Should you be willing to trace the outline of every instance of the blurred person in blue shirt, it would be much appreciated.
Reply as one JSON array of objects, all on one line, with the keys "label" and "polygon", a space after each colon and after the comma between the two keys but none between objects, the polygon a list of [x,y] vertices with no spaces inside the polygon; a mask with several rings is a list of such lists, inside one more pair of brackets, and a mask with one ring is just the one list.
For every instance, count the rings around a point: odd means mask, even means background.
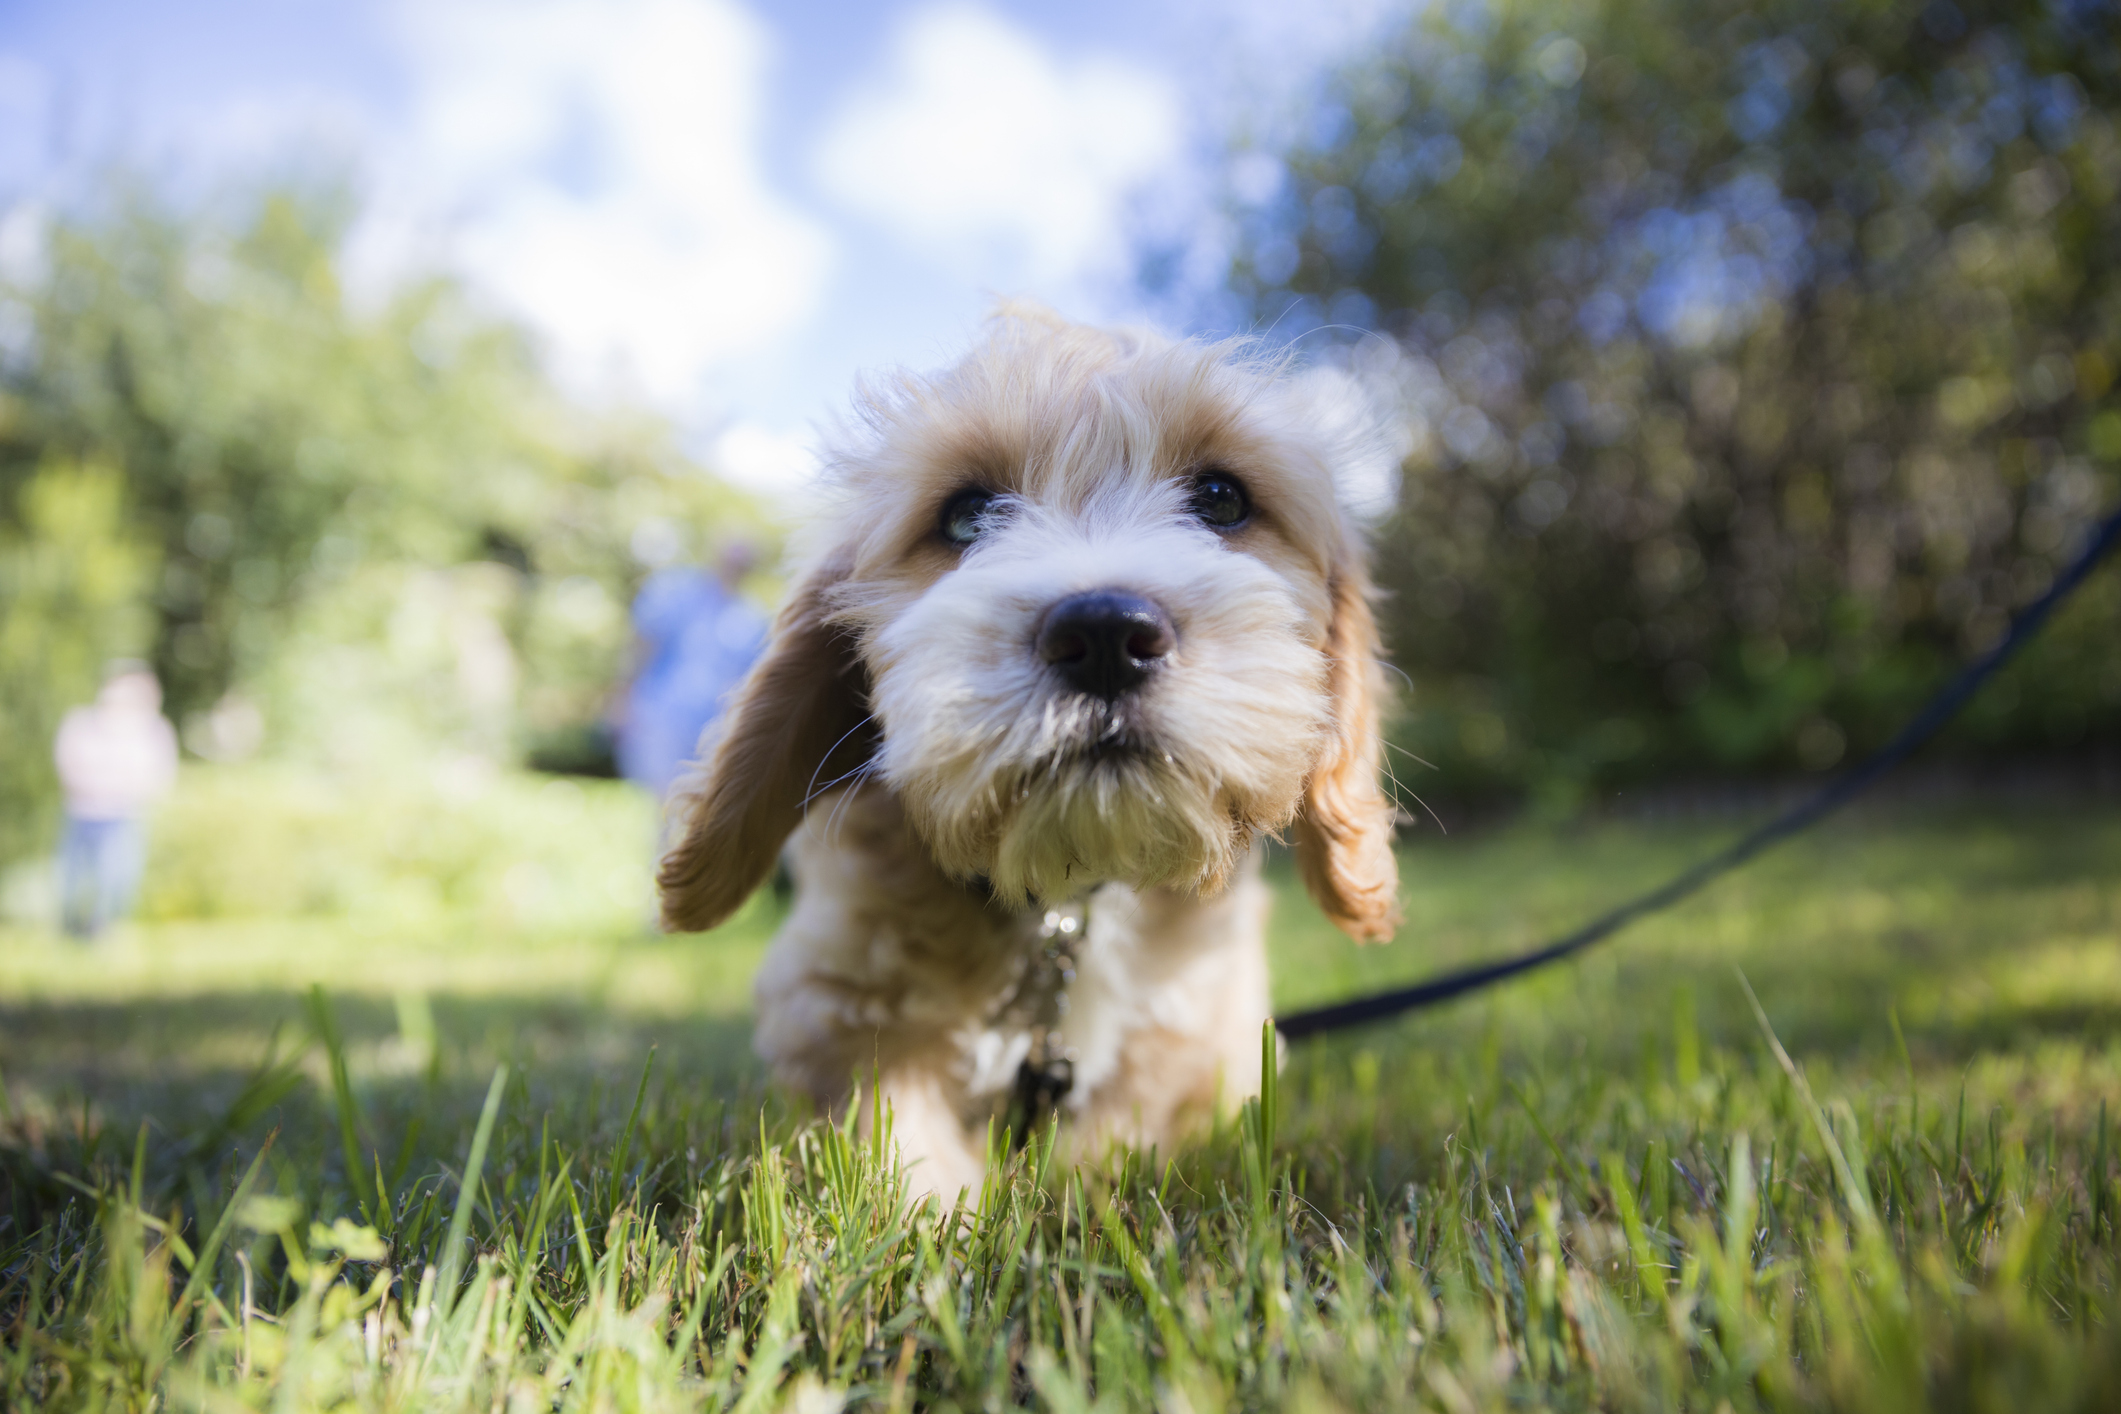
[{"label": "blurred person in blue shirt", "polygon": [[61,920],[68,935],[91,940],[129,913],[146,858],[146,812],[174,781],[179,758],[176,731],[160,711],[162,696],[159,680],[143,663],[127,660],[111,664],[95,703],[69,711],[62,720],[53,751],[67,813],[60,857]]},{"label": "blurred person in blue shirt", "polygon": [[736,591],[756,562],[750,545],[734,541],[719,554],[713,573],[689,565],[658,569],[646,579],[633,604],[632,617],[640,648],[639,667],[625,694],[617,723],[617,755],[621,773],[664,799],[697,754],[702,734],[719,715],[763,648],[768,620]]}]

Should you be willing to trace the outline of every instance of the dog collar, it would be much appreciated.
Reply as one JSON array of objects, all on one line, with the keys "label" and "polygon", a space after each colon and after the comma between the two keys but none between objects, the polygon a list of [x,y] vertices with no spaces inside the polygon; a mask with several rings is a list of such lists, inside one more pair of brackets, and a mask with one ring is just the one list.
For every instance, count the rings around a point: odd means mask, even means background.
[{"label": "dog collar", "polygon": [[1076,953],[1087,938],[1087,909],[1080,900],[1047,906],[1038,924],[1035,946],[1027,952],[1019,979],[997,1019],[1030,1031],[1030,1047],[1018,1070],[1011,1099],[1010,1126],[1013,1147],[1023,1148],[1033,1130],[1043,1125],[1065,1100],[1073,1085],[1074,1056],[1061,1035],[1069,1004],[1069,988],[1076,976]]}]

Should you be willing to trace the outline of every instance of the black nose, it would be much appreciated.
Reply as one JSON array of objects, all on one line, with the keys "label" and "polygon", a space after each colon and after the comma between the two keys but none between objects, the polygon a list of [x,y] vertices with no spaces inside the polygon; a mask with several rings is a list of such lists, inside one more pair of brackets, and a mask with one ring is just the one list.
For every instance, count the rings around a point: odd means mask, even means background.
[{"label": "black nose", "polygon": [[1045,614],[1036,638],[1037,653],[1076,690],[1110,700],[1140,685],[1176,645],[1176,635],[1167,617],[1156,605],[1139,595],[1102,589],[1075,595],[1053,604]]}]

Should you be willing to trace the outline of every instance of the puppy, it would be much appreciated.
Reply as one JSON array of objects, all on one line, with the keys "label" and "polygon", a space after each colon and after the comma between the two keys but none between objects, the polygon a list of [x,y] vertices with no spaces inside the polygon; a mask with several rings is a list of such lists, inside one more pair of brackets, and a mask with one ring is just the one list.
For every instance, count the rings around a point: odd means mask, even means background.
[{"label": "puppy", "polygon": [[1253,846],[1258,837],[1292,831],[1303,881],[1332,921],[1357,940],[1387,939],[1398,925],[1392,806],[1379,789],[1379,650],[1361,547],[1335,503],[1332,446],[1291,382],[1238,347],[1071,326],[1035,311],[1000,314],[972,353],[951,370],[863,391],[860,429],[832,457],[842,497],[822,554],[798,585],[680,805],[682,827],[659,872],[666,926],[702,930],[727,918],[768,874],[785,843],[798,895],[756,981],[757,1047],[782,1080],[837,1109],[872,1072],[891,1124],[916,1189],[951,1195],[982,1180],[990,1124],[1014,1109],[1018,1128],[1052,1106],[1072,1117],[1075,1143],[1163,1144],[1257,1091],[1269,997],[1264,941],[1268,899]]}]

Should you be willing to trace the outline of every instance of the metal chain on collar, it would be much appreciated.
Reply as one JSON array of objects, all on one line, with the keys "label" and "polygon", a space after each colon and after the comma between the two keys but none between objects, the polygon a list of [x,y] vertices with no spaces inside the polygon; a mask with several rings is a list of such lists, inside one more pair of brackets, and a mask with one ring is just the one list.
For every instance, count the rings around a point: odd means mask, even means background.
[{"label": "metal chain on collar", "polygon": [[1074,1058],[1062,1040],[1061,1028],[1068,1011],[1069,989],[1076,976],[1076,952],[1086,938],[1087,911],[1080,901],[1048,906],[1039,923],[1036,948],[1029,953],[1017,985],[999,1018],[1030,1030],[1031,1048],[1019,1068],[1012,1095],[1010,1120],[1013,1143],[1020,1148],[1057,1108],[1072,1089]]}]

